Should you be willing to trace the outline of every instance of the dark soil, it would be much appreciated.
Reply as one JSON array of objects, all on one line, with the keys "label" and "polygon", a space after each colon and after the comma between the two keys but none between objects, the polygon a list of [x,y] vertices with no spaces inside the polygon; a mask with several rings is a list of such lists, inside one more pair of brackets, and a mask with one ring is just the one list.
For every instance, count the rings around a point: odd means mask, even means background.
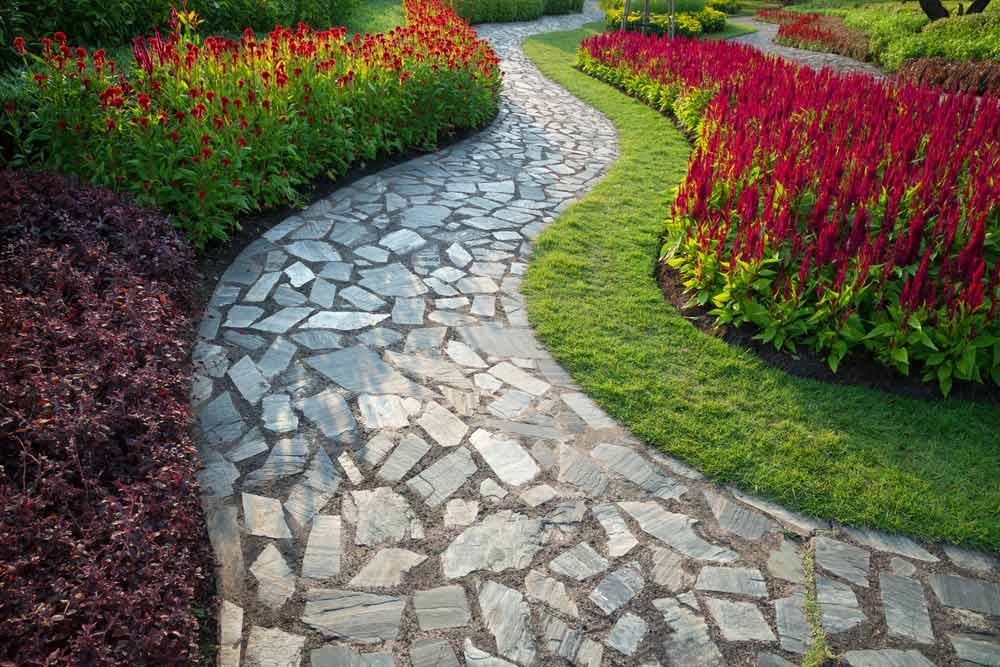
[{"label": "dark soil", "polygon": [[[676,270],[661,262],[656,262],[655,277],[666,300],[697,328],[705,333],[719,338],[732,346],[749,350],[770,366],[795,376],[827,382],[833,384],[862,386],[908,398],[929,401],[949,400],[942,396],[936,384],[920,380],[921,368],[913,367],[909,376],[905,376],[894,370],[881,364],[870,354],[864,351],[854,351],[844,358],[835,374],[829,367],[824,358],[808,350],[801,350],[794,354],[753,338],[759,331],[749,323],[740,326],[718,325],[707,307],[687,305],[690,298],[684,294],[684,289]],[[979,403],[1000,403],[1000,386],[955,380],[950,398]]]}]

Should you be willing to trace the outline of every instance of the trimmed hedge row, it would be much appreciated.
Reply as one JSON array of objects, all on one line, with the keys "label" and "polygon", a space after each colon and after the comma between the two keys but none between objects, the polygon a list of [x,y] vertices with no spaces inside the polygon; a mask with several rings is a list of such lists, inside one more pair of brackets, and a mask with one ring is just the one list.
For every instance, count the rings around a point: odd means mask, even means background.
[{"label": "trimmed hedge row", "polygon": [[473,24],[480,23],[528,21],[537,19],[544,15],[576,13],[583,11],[583,0],[446,0],[451,7],[463,18]]},{"label": "trimmed hedge row", "polygon": [[188,394],[191,376],[186,354],[196,314],[193,251],[164,216],[119,200],[115,194],[51,174],[0,171],[0,443],[0,655],[0,664],[63,666],[189,665],[198,662],[198,624],[191,608],[203,595],[210,562],[195,480],[196,452],[189,435]]}]

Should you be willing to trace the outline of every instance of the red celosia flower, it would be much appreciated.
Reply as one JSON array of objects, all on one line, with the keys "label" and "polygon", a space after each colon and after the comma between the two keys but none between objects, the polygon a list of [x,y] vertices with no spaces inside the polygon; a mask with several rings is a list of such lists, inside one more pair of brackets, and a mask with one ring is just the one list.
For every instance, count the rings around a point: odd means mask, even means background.
[{"label": "red celosia flower", "polygon": [[14,38],[14,47],[21,56],[25,55],[26,51],[25,45],[26,45],[25,39],[19,36]]}]

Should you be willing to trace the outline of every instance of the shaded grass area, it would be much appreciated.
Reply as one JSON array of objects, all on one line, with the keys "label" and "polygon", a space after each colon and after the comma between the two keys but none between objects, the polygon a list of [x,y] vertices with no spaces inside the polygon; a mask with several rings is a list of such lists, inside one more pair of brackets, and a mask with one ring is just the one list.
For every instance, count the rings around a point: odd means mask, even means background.
[{"label": "shaded grass area", "polygon": [[348,28],[359,33],[372,33],[385,32],[405,23],[403,9],[403,0],[362,0],[346,23]]},{"label": "shaded grass area", "polygon": [[729,39],[756,32],[756,28],[727,20],[723,31],[715,33],[708,33],[701,35],[701,39],[709,39],[714,40]]},{"label": "shaded grass area", "polygon": [[544,344],[589,394],[644,441],[695,466],[719,482],[733,484],[802,511],[846,523],[911,534],[927,541],[946,540],[1000,552],[1000,407],[949,401],[919,402],[863,388],[836,386],[790,376],[766,366],[755,356],[700,332],[665,302],[653,277],[655,255],[673,189],[684,174],[690,145],[667,118],[572,68],[577,43],[595,28],[541,35],[526,40],[525,51],[546,75],[607,115],[619,130],[621,156],[603,182],[539,236],[525,283],[530,320]]}]

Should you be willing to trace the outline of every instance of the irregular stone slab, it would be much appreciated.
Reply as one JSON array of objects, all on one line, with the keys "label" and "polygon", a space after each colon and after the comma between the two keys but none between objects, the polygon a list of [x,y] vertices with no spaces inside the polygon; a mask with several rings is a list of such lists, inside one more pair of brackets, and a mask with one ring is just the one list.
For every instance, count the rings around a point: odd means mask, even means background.
[{"label": "irregular stone slab", "polygon": [[291,407],[291,398],[286,394],[265,396],[261,403],[262,413],[262,424],[264,428],[277,433],[284,433],[296,430],[298,426],[298,419]]},{"label": "irregular stone slab", "polygon": [[591,449],[591,456],[605,464],[609,469],[649,492],[653,495],[664,500],[680,498],[688,488],[672,478],[667,477],[630,447],[602,443]]},{"label": "irregular stone slab", "polygon": [[990,616],[1000,616],[1000,584],[961,577],[952,575],[934,574],[929,577],[928,581],[933,591],[943,605],[976,611]]},{"label": "irregular stone slab", "polygon": [[428,590],[416,592],[414,596],[414,607],[420,629],[424,631],[465,626],[469,624],[472,618],[465,592],[461,585],[449,585]]},{"label": "irregular stone slab", "polygon": [[456,340],[450,340],[445,349],[446,354],[456,363],[471,368],[486,368],[487,364],[473,349],[464,343]]},{"label": "irregular stone slab", "polygon": [[470,438],[470,442],[496,474],[504,483],[516,486],[527,483],[533,479],[541,472],[538,466],[527,451],[516,440],[500,440],[495,438],[487,431],[479,428]]},{"label": "irregular stone slab", "polygon": [[343,347],[343,336],[326,330],[308,330],[306,331],[301,331],[292,335],[293,340],[311,350],[315,351],[331,349],[338,349]]},{"label": "irregular stone slab", "polygon": [[524,328],[507,328],[495,325],[487,324],[475,326],[459,327],[455,330],[461,339],[472,348],[480,353],[485,355],[505,358],[515,357],[528,358],[547,358],[547,353],[539,347],[530,329]]},{"label": "irregular stone slab", "polygon": [[410,657],[411,667],[460,667],[459,661],[450,645],[446,640],[432,639],[421,639],[410,645]]},{"label": "irregular stone slab", "polygon": [[735,497],[742,502],[758,509],[773,517],[783,524],[802,536],[807,537],[820,530],[829,530],[831,526],[829,521],[818,519],[787,510],[781,506],[768,500],[747,494],[742,493],[735,488],[727,488]]},{"label": "irregular stone slab", "polygon": [[[280,306],[299,306],[306,303],[307,299],[304,295],[294,289],[288,284],[281,284],[274,292],[271,299]],[[293,270],[301,272],[300,276],[304,283],[309,281],[307,278],[313,274],[309,269],[300,263],[296,263]]]},{"label": "irregular stone slab", "polygon": [[491,368],[489,372],[496,377],[510,385],[520,390],[536,396],[541,396],[552,387],[548,383],[538,379],[510,363],[505,361]]},{"label": "irregular stone slab", "polygon": [[233,484],[240,476],[239,470],[228,460],[214,451],[202,456],[205,467],[197,473],[197,479],[201,488],[202,495],[210,497],[226,497],[233,494]]},{"label": "irregular stone slab", "polygon": [[665,621],[673,632],[663,639],[663,649],[677,665],[704,667],[726,667],[726,663],[711,637],[708,626],[702,615],[673,597],[653,600],[653,606],[662,614]]},{"label": "irregular stone slab", "polygon": [[916,567],[909,561],[900,557],[894,557],[890,560],[889,567],[890,571],[894,574],[901,576],[912,577],[916,572]]},{"label": "irregular stone slab", "polygon": [[819,577],[816,582],[816,591],[817,601],[821,615],[820,622],[824,629],[829,633],[845,632],[867,621],[867,617],[861,609],[857,599],[849,585],[830,579]]},{"label": "irregular stone slab", "polygon": [[228,391],[224,391],[203,407],[198,414],[198,421],[201,426],[201,431],[207,441],[213,444],[221,444],[238,440],[247,428]]},{"label": "irregular stone slab", "polygon": [[469,501],[461,499],[452,499],[446,505],[444,515],[444,524],[446,528],[455,527],[463,527],[471,525],[476,521],[478,515],[479,505],[478,501],[473,500]]},{"label": "irregular stone slab", "polygon": [[362,279],[359,284],[363,287],[382,296],[413,297],[427,293],[428,288],[420,278],[408,270],[401,263],[393,263],[375,269],[361,270]]},{"label": "irregular stone slab", "polygon": [[706,489],[703,493],[710,508],[723,531],[737,535],[747,540],[757,540],[770,532],[776,532],[780,530],[779,526],[768,518],[735,502],[726,496]]},{"label": "irregular stone slab", "polygon": [[850,667],[932,667],[933,663],[916,650],[881,649],[879,650],[860,650],[848,651],[844,654],[844,658]]},{"label": "irregular stone slab", "polygon": [[739,559],[739,554],[727,548],[709,543],[692,530],[697,521],[685,515],[668,512],[655,502],[622,502],[618,505],[628,514],[639,523],[641,529],[684,555],[701,560],[716,562],[731,562]]},{"label": "irregular stone slab", "polygon": [[265,273],[254,283],[243,298],[244,302],[262,302],[266,300],[273,288],[280,279],[282,274],[279,270],[274,272]]},{"label": "irregular stone slab", "polygon": [[[295,288],[301,287],[314,279],[315,275],[313,271],[300,261],[284,269],[285,276],[288,276],[291,286]],[[305,299],[298,295],[304,301]]]},{"label": "irregular stone slab", "polygon": [[328,645],[310,651],[310,658],[312,667],[394,667],[394,660],[391,652],[359,653],[346,646]]},{"label": "irregular stone slab", "polygon": [[404,210],[401,217],[401,224],[405,227],[411,228],[432,227],[441,225],[450,213],[449,209],[442,206],[432,205],[417,205]]},{"label": "irregular stone slab", "polygon": [[845,533],[860,543],[877,550],[890,552],[916,560],[928,562],[937,562],[939,559],[912,540],[906,537],[863,528],[843,527]]},{"label": "irregular stone slab", "polygon": [[280,608],[294,592],[295,586],[295,575],[274,543],[268,544],[249,569],[258,583],[258,589],[257,598],[258,602],[274,610]]},{"label": "irregular stone slab", "polygon": [[336,459],[352,484],[356,486],[364,483],[364,476],[349,453],[345,451]]},{"label": "irregular stone slab", "polygon": [[484,479],[480,485],[480,496],[490,503],[497,503],[503,500],[508,494],[507,490],[505,489],[493,479]]},{"label": "irregular stone slab", "polygon": [[396,548],[386,548],[380,550],[368,561],[348,584],[353,588],[389,588],[401,585],[404,577],[408,571],[424,562],[427,556],[404,549]]},{"label": "irregular stone slab", "polygon": [[[541,521],[507,510],[485,517],[480,524],[467,528],[448,547],[441,556],[444,576],[449,579],[462,577],[474,571],[485,570],[500,572],[509,569],[522,569],[527,567],[542,545]],[[496,540],[498,535],[503,535],[503,540]]]},{"label": "irregular stone slab", "polygon": [[345,282],[350,281],[354,265],[347,262],[330,262],[325,264],[323,269],[319,275],[323,278],[336,281]]},{"label": "irregular stone slab", "polygon": [[622,615],[615,624],[605,643],[623,655],[630,656],[634,654],[645,637],[648,627],[646,622],[640,617],[629,612]]},{"label": "irregular stone slab", "polygon": [[331,329],[339,331],[354,331],[374,326],[387,319],[390,315],[355,311],[321,311],[311,317],[302,325],[302,329]]},{"label": "irregular stone slab", "polygon": [[392,450],[395,446],[394,440],[387,435],[380,433],[367,442],[359,453],[359,457],[368,465],[373,467],[378,465]]},{"label": "irregular stone slab", "polygon": [[[533,399],[531,395],[517,390],[506,390],[501,395],[499,399],[489,404],[487,408],[490,413],[507,420],[513,420],[518,418],[527,411]],[[477,385],[479,379],[480,375],[477,375]],[[491,376],[486,376],[483,373],[482,376],[493,378]]]},{"label": "irregular stone slab", "polygon": [[356,346],[305,359],[305,363],[347,390],[357,393],[382,394],[396,394],[420,397],[425,395],[425,390],[411,381],[380,359],[377,354],[362,346]]},{"label": "irregular stone slab", "polygon": [[321,278],[316,278],[311,287],[308,300],[324,308],[328,309],[332,307],[337,293],[337,286]]},{"label": "irregular stone slab", "polygon": [[272,449],[264,463],[257,469],[246,476],[246,482],[252,485],[271,482],[281,478],[301,473],[305,470],[310,452],[310,443],[301,435],[296,435],[291,438],[281,439]]},{"label": "irregular stone slab", "polygon": [[264,346],[267,342],[263,337],[252,334],[247,334],[231,330],[227,330],[223,335],[224,340],[229,343],[236,345],[246,350],[252,351],[257,350]]},{"label": "irregular stone slab", "polygon": [[215,558],[218,589],[219,595],[238,598],[243,594],[245,575],[241,531],[237,520],[238,510],[236,506],[211,503],[205,503],[205,519],[207,531]]},{"label": "irregular stone slab", "polygon": [[334,438],[342,433],[355,430],[356,424],[354,417],[344,397],[332,389],[326,389],[318,394],[301,400],[296,403],[296,407],[314,424],[319,428],[323,435],[329,438]]},{"label": "irregular stone slab", "polygon": [[258,330],[271,333],[283,334],[313,312],[313,308],[289,307],[280,310],[273,315],[258,322],[252,325],[252,329]]},{"label": "irregular stone slab", "polygon": [[441,346],[447,333],[447,328],[443,327],[430,327],[411,330],[407,336],[404,348],[407,353],[418,351],[435,350]]},{"label": "irregular stone slab", "polygon": [[382,309],[387,305],[385,301],[372,293],[357,286],[352,285],[341,290],[341,297],[363,311],[372,312]]},{"label": "irregular stone slab", "polygon": [[811,630],[805,611],[805,598],[803,593],[795,592],[789,597],[775,600],[774,603],[777,632],[782,650],[798,654],[804,654],[810,642]]},{"label": "irregular stone slab", "polygon": [[314,456],[306,473],[295,485],[291,490],[284,506],[286,511],[296,522],[298,526],[303,527],[309,524],[313,518],[333,497],[339,485],[341,479],[329,457],[323,448],[319,448]]},{"label": "irregular stone slab", "polygon": [[479,593],[479,602],[483,624],[495,638],[498,654],[524,665],[533,665],[538,655],[533,634],[530,627],[530,609],[520,592],[493,581],[486,581],[482,586]]},{"label": "irregular stone slab", "polygon": [[306,599],[302,622],[326,636],[364,643],[376,643],[397,638],[405,600],[396,596],[361,593],[347,590],[314,588],[306,591]]},{"label": "irregular stone slab", "polygon": [[414,325],[419,325],[423,323],[426,304],[422,298],[397,298],[392,311],[392,321],[397,324]]},{"label": "irregular stone slab", "polygon": [[589,544],[584,542],[577,545],[561,554],[550,562],[549,569],[554,573],[581,581],[604,571],[608,568],[609,562],[592,548]]},{"label": "irregular stone slab", "polygon": [[259,428],[255,427],[240,439],[239,443],[232,449],[226,452],[226,457],[232,461],[237,462],[244,461],[268,450],[268,446],[263,434]]},{"label": "irregular stone slab", "polygon": [[291,539],[291,533],[285,521],[282,505],[280,500],[243,492],[242,497],[245,530],[248,534],[281,539]]},{"label": "irregular stone slab", "polygon": [[612,419],[587,396],[584,394],[575,392],[561,394],[562,400],[581,418],[593,429],[606,429],[615,428],[619,425]]},{"label": "irregular stone slab", "polygon": [[818,566],[831,573],[859,586],[868,587],[868,579],[870,568],[870,554],[863,549],[823,536],[815,538],[815,561]]},{"label": "irregular stone slab", "polygon": [[597,587],[589,594],[589,599],[606,614],[610,614],[625,605],[641,591],[645,583],[637,564],[634,564],[615,570],[601,580]]},{"label": "irregular stone slab", "polygon": [[657,585],[662,586],[672,592],[678,592],[691,588],[695,582],[695,576],[683,569],[684,557],[672,550],[655,546],[649,546],[653,566],[650,574]]},{"label": "irregular stone slab", "polygon": [[979,636],[956,634],[947,634],[959,658],[963,661],[962,667],[970,666],[983,667],[995,667],[1000,666],[1000,643],[989,640],[985,637]]},{"label": "irregular stone slab", "polygon": [[935,640],[932,628],[922,585],[918,580],[882,572],[879,577],[881,598],[884,609],[889,635],[923,644],[932,644]]},{"label": "irregular stone slab", "polygon": [[323,262],[340,261],[341,258],[339,254],[330,243],[316,240],[302,240],[283,246],[286,251],[304,261],[313,262]]},{"label": "irregular stone slab", "polygon": [[254,405],[270,390],[270,385],[260,372],[256,365],[249,356],[245,356],[229,369],[228,374],[240,393],[249,404]]},{"label": "irregular stone slab", "polygon": [[370,228],[353,222],[338,222],[328,236],[329,240],[341,245],[348,246],[352,246],[372,236]]},{"label": "irregular stone slab", "polygon": [[464,656],[467,667],[516,667],[514,664],[500,658],[491,655],[475,647],[470,639],[466,637],[464,647]]},{"label": "irregular stone slab", "polygon": [[389,257],[389,252],[381,248],[369,245],[365,245],[357,248],[354,250],[354,254],[372,263],[383,263],[387,261]]},{"label": "irregular stone slab", "polygon": [[[570,446],[564,444],[559,447],[559,470],[558,481],[572,485],[591,497],[599,497],[606,491],[608,484],[608,478],[590,457],[586,456]],[[605,516],[618,515],[613,505],[607,504],[605,508]],[[631,536],[626,527],[624,532]]]},{"label": "irregular stone slab", "polygon": [[273,342],[262,357],[257,363],[257,367],[264,378],[269,380],[286,370],[291,360],[297,351],[297,347],[292,343],[286,339],[279,336]]},{"label": "irregular stone slab", "polygon": [[696,582],[696,589],[701,590],[729,593],[743,596],[763,598],[767,598],[767,588],[766,581],[758,569],[737,567],[726,568],[710,566],[705,566],[700,572]]},{"label": "irregular stone slab", "polygon": [[218,667],[239,667],[242,656],[242,633],[244,612],[241,607],[227,600],[222,600],[219,615],[219,654]]},{"label": "irregular stone slab", "polygon": [[431,448],[424,439],[411,435],[402,439],[387,459],[378,472],[378,477],[383,480],[393,482],[401,480]]},{"label": "irregular stone slab", "polygon": [[413,523],[416,518],[405,498],[398,494],[388,487],[382,487],[372,490],[357,490],[350,492],[357,512],[357,523],[355,537],[356,545],[373,546],[389,542],[397,542],[407,539],[412,535]]},{"label": "irregular stone slab", "polygon": [[768,642],[776,640],[775,636],[758,608],[753,603],[732,601],[724,599],[712,598],[706,598],[705,603],[720,629],[723,638],[728,641],[763,641]]},{"label": "irregular stone slab", "polygon": [[343,550],[343,540],[342,521],[340,516],[332,515],[318,515],[313,518],[312,526],[308,539],[302,565],[302,574],[304,578],[321,579],[338,576],[341,570],[341,561]]},{"label": "irregular stone slab", "polygon": [[798,584],[805,584],[805,574],[801,556],[791,540],[782,539],[780,546],[770,553],[767,563],[768,572],[775,577]]},{"label": "irregular stone slab", "polygon": [[553,499],[557,496],[556,492],[549,484],[541,484],[526,490],[520,494],[521,500],[531,507],[536,507],[545,503]]},{"label": "irregular stone slab", "polygon": [[387,248],[398,255],[405,255],[425,245],[427,241],[414,231],[407,229],[402,229],[388,234],[379,241],[379,245]]},{"label": "irregular stone slab", "polygon": [[576,663],[580,667],[600,667],[602,663],[604,650],[603,645],[589,638],[583,638],[577,652]]},{"label": "irregular stone slab", "polygon": [[[468,480],[478,469],[467,449],[463,447],[442,458],[422,471],[407,482],[408,487],[415,493],[422,497],[430,507],[436,507],[445,500]],[[476,509],[472,511],[473,520],[478,509],[478,504],[474,501],[465,504],[474,504]],[[445,517],[445,525],[449,525],[449,510]],[[450,509],[452,502],[465,502],[456,500],[449,502]],[[451,521],[456,521],[456,516],[452,515]]]},{"label": "irregular stone slab", "polygon": [[403,371],[408,375],[419,378],[427,383],[442,383],[461,389],[473,389],[472,382],[462,373],[461,368],[445,360],[412,354],[404,354],[388,351],[384,355],[386,360]]},{"label": "irregular stone slab", "polygon": [[417,423],[440,445],[446,447],[454,447],[459,445],[468,431],[468,427],[464,422],[449,411],[432,400],[427,406],[425,413],[419,418]]},{"label": "irregular stone slab", "polygon": [[244,328],[248,327],[258,318],[265,313],[263,309],[253,306],[234,305],[229,309],[226,320],[223,324],[223,327],[234,328]]},{"label": "irregular stone slab", "polygon": [[563,583],[556,579],[545,575],[537,570],[531,569],[525,578],[524,585],[525,591],[528,597],[542,602],[554,609],[572,617],[579,618],[578,607],[567,591]]},{"label": "irregular stone slab", "polygon": [[363,394],[358,397],[358,407],[362,425],[368,429],[401,429],[409,426],[409,417],[401,398],[395,395],[377,395]]},{"label": "irregular stone slab", "polygon": [[947,556],[958,566],[966,569],[984,573],[988,573],[992,571],[1000,568],[1000,561],[995,557],[985,553],[974,551],[951,545],[944,545],[943,548]]},{"label": "irregular stone slab", "polygon": [[572,628],[567,624],[553,615],[539,611],[537,614],[538,622],[541,628],[541,644],[544,651],[547,655],[557,656],[573,663],[581,645],[583,637],[581,631]]},{"label": "irregular stone slab", "polygon": [[446,249],[446,253],[453,264],[459,268],[463,268],[471,262],[473,258],[458,242],[454,243]]},{"label": "irregular stone slab", "polygon": [[247,643],[246,654],[247,664],[265,667],[298,667],[301,663],[303,648],[306,638],[302,636],[288,633],[276,628],[264,628],[260,626],[252,626]]}]

